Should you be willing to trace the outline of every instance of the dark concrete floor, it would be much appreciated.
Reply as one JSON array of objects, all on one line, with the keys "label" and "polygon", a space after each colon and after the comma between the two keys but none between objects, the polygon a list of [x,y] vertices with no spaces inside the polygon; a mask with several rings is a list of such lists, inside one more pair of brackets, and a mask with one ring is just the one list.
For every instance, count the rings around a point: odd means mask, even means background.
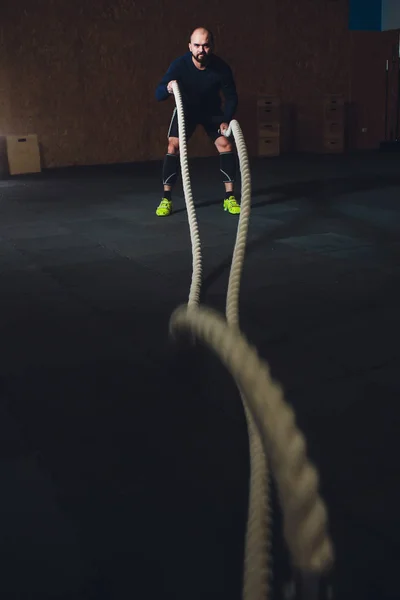
[{"label": "dark concrete floor", "polygon": [[[160,195],[160,164],[58,171],[0,181],[0,324],[1,340],[0,403],[1,484],[0,511],[1,560],[0,597],[5,600],[164,598],[178,600],[239,600],[247,497],[248,463],[247,434],[239,397],[231,379],[206,349],[176,345],[168,338],[168,321],[173,308],[187,300],[191,271],[191,249],[181,187],[177,188],[175,216],[158,220],[154,214]],[[397,573],[400,550],[399,426],[400,248],[400,175],[398,155],[369,154],[360,156],[285,158],[253,161],[253,208],[241,296],[241,327],[270,364],[273,374],[282,382],[308,440],[310,456],[320,469],[322,490],[329,508],[338,561],[334,577],[337,598],[399,598]],[[222,212],[218,164],[214,158],[192,161],[192,181],[203,245],[205,302],[223,311],[230,261],[238,219]],[[284,582],[284,555],[275,550],[276,588]]]}]

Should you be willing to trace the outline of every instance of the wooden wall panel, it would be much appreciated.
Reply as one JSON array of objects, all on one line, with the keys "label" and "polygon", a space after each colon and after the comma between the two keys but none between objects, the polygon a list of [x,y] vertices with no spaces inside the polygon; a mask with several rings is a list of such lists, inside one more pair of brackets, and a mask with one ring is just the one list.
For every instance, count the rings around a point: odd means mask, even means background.
[{"label": "wooden wall panel", "polygon": [[[320,152],[322,148],[323,126],[322,100],[325,93],[344,93],[347,100],[357,98],[357,110],[363,114],[363,123],[369,132],[367,139],[356,129],[352,138],[353,147],[374,146],[380,142],[381,118],[373,107],[383,107],[383,88],[376,59],[372,77],[366,64],[364,71],[359,72],[359,60],[352,60],[352,53],[363,52],[353,46],[362,40],[369,45],[369,57],[384,55],[388,44],[393,42],[394,33],[352,36],[347,27],[347,0],[250,0],[236,5],[229,0],[215,0],[214,4],[193,2],[174,3],[172,13],[171,0],[68,0],[3,0],[1,9],[0,118],[1,133],[37,133],[41,142],[45,167],[160,159],[165,152],[167,131],[174,100],[159,104],[154,100],[155,87],[171,61],[186,50],[188,33],[195,26],[203,24],[212,28],[216,36],[218,53],[230,63],[235,73],[240,98],[239,117],[250,152],[255,154],[257,146],[256,99],[258,94],[278,94],[283,102],[282,149]],[[197,131],[190,145],[191,156],[213,155],[214,149],[202,132]],[[365,93],[368,86],[375,91],[369,95]]]}]

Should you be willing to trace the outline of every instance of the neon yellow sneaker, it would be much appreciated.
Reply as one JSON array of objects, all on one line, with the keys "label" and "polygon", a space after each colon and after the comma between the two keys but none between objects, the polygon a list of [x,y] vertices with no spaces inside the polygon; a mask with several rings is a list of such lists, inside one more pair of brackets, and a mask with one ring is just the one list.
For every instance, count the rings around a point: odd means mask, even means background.
[{"label": "neon yellow sneaker", "polygon": [[237,202],[235,196],[231,195],[229,198],[224,200],[224,210],[229,212],[231,214],[235,214],[235,215],[240,213],[240,206]]},{"label": "neon yellow sneaker", "polygon": [[156,211],[156,215],[159,216],[163,217],[168,216],[172,213],[172,201],[169,200],[165,198],[163,198],[160,203]]}]

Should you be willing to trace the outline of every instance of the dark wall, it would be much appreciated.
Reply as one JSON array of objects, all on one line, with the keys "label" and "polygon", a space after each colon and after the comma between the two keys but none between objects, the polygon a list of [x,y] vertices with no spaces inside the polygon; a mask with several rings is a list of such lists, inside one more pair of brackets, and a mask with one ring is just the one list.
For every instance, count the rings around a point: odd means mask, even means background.
[{"label": "dark wall", "polygon": [[351,78],[349,84],[348,98],[351,109],[350,113],[351,117],[350,130],[352,147],[362,149],[375,148],[385,137],[385,82],[386,62],[388,58],[390,75],[389,82],[389,121],[395,127],[399,67],[398,54],[398,32],[350,32],[350,50],[349,55],[351,70]]},{"label": "dark wall", "polygon": [[[384,79],[384,62],[396,37],[395,33],[349,33],[348,28],[347,0],[247,0],[240,3],[229,0],[210,2],[158,0],[68,0],[3,0],[0,17],[0,128],[2,134],[38,133],[43,149],[44,166],[49,167],[77,164],[89,164],[158,159],[165,153],[166,136],[173,100],[158,105],[154,98],[155,87],[171,60],[187,50],[187,34],[193,27],[203,24],[215,30],[218,53],[230,63],[235,73],[240,97],[239,118],[251,153],[256,153],[256,129],[255,104],[258,93],[279,94],[283,103],[283,150],[320,151],[322,147],[323,116],[322,101],[324,93],[343,93],[352,106],[351,146],[364,148],[377,146],[383,135]],[[202,133],[198,131],[190,147],[191,155],[202,156],[212,154],[214,150]]]}]

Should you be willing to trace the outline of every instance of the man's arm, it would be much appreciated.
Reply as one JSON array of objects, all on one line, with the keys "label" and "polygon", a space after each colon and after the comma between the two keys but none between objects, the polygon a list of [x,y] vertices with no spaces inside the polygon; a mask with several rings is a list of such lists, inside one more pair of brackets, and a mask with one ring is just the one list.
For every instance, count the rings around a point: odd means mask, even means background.
[{"label": "man's arm", "polygon": [[236,112],[238,104],[238,96],[234,79],[232,71],[228,65],[226,65],[223,75],[222,80],[222,84],[221,88],[224,96],[224,112],[223,116],[224,122],[229,123],[233,118]]},{"label": "man's arm", "polygon": [[171,63],[168,69],[158,85],[156,89],[155,95],[157,101],[163,101],[167,99],[170,95],[167,88],[168,83],[173,80],[178,80],[181,72],[180,66],[181,62],[180,59],[177,59]]}]

